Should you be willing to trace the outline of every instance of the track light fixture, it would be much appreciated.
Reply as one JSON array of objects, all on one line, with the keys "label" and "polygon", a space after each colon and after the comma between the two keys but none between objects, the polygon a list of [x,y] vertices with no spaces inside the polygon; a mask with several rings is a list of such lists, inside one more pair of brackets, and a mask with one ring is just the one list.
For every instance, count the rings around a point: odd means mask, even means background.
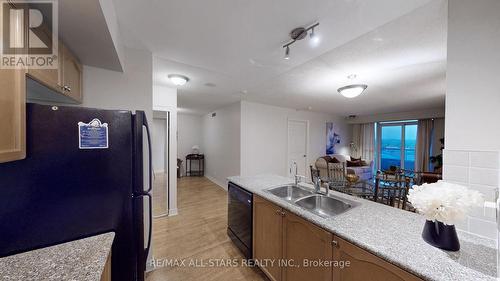
[{"label": "track light fixture", "polygon": [[314,31],[314,27],[311,28],[310,38],[312,39],[317,38],[315,32]]},{"label": "track light fixture", "polygon": [[319,42],[319,38],[315,33],[314,28],[318,26],[319,26],[319,22],[318,22],[306,28],[302,27],[300,27],[293,29],[290,33],[291,41],[282,46],[285,48],[285,54],[284,59],[289,59],[290,57],[290,46],[297,41],[300,40],[304,39],[307,35],[309,31],[311,31],[310,36],[311,44],[312,46],[316,46]]},{"label": "track light fixture", "polygon": [[285,54],[284,59],[289,60],[290,56],[289,57],[290,49],[288,45],[285,50]]}]

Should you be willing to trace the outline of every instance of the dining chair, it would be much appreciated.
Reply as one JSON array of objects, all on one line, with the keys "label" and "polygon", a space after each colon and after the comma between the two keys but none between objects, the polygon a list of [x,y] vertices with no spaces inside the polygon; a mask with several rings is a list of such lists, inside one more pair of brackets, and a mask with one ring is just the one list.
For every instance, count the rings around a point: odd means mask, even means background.
[{"label": "dining chair", "polygon": [[312,165],[310,165],[310,169],[311,181],[312,182],[314,183],[314,179],[317,177],[320,177],[320,174],[319,169],[315,169]]},{"label": "dining chair", "polygon": [[346,173],[346,169],[345,162],[341,162],[343,163],[329,163],[327,164],[327,168],[328,180],[332,183],[336,184],[341,183],[345,183],[346,181],[346,176],[345,178]]},{"label": "dining chair", "polygon": [[386,177],[380,174],[378,174],[375,180],[375,184],[374,201],[378,202],[394,207],[404,209],[404,210],[411,209],[411,206],[408,204],[407,197],[410,187],[411,181],[409,177],[403,177],[399,176],[394,178]]}]

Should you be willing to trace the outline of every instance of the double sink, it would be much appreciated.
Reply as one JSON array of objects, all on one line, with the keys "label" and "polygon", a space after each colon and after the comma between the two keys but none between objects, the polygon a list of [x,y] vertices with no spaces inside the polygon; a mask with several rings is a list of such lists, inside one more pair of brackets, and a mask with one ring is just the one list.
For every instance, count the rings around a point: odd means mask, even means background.
[{"label": "double sink", "polygon": [[270,193],[293,204],[294,204],[322,217],[326,218],[341,214],[356,206],[358,203],[331,195],[329,196],[319,194],[296,185],[283,185],[285,186],[274,187],[266,190]]}]

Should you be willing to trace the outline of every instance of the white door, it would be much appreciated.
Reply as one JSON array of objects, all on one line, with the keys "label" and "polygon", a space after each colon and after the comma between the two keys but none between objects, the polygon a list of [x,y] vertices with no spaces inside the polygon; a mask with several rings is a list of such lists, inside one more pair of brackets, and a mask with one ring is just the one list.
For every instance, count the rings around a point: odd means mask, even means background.
[{"label": "white door", "polygon": [[288,120],[288,171],[290,176],[293,176],[295,173],[295,167],[294,162],[297,166],[297,174],[305,176],[309,175],[308,174],[307,163],[308,129],[308,122],[301,120]]}]

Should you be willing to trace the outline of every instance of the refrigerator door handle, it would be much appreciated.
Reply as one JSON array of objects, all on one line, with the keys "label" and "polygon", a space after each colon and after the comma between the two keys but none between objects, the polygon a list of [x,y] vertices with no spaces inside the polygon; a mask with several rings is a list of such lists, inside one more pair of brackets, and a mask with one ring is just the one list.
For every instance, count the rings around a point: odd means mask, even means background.
[{"label": "refrigerator door handle", "polygon": [[149,193],[145,193],[144,196],[147,196],[149,199],[149,225],[148,238],[147,245],[145,251],[145,255],[146,261],[145,261],[146,263],[147,259],[151,246],[152,236],[152,222],[153,224],[152,203],[153,203],[151,194]]},{"label": "refrigerator door handle", "polygon": [[151,192],[153,186],[152,185],[152,179],[153,175],[152,170],[153,170],[152,165],[152,156],[151,137],[150,132],[146,116],[144,113],[143,120],[143,124],[142,124],[146,129],[147,138],[148,144],[148,151],[149,155],[148,160],[149,168],[148,166],[149,174],[149,185],[147,191],[145,191],[145,194]]}]

